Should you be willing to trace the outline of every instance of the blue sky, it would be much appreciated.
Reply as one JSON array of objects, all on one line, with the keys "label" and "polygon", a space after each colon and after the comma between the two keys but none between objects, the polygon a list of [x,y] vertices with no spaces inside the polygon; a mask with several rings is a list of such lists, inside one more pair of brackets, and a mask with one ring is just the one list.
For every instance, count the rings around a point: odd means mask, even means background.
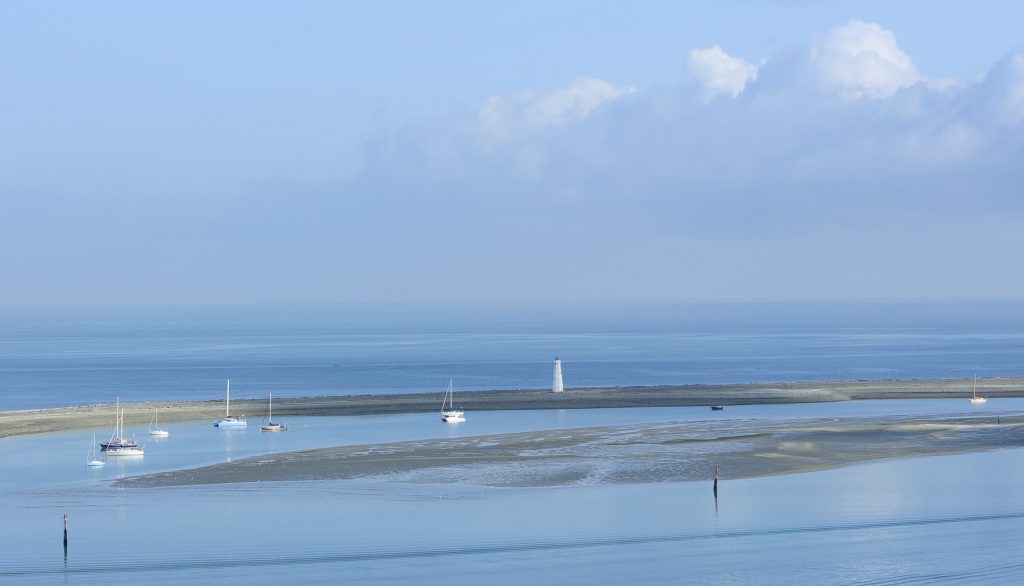
[{"label": "blue sky", "polygon": [[0,6],[0,234],[3,305],[385,302],[553,302],[1018,299],[1024,296],[1022,199],[1024,140],[1024,9],[1012,2],[735,2],[299,3],[240,2],[155,4],[6,2]]}]

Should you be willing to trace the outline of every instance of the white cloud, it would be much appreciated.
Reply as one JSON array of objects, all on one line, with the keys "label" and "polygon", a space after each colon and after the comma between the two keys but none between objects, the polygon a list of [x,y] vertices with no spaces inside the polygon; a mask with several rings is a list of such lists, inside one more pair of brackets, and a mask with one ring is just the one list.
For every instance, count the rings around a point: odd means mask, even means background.
[{"label": "white cloud", "polygon": [[878,99],[890,97],[898,91],[922,80],[910,57],[900,49],[892,32],[875,23],[853,20],[821,37],[811,48],[810,59],[819,80],[827,90],[836,92],[845,99],[850,100],[865,98]]},{"label": "white cloud", "polygon": [[476,118],[478,127],[488,139],[503,139],[530,131],[559,127],[573,121],[583,120],[603,105],[635,92],[635,88],[628,86],[618,86],[604,80],[585,76],[576,79],[564,88],[541,94],[530,91],[488,97],[477,109]]},{"label": "white cloud", "polygon": [[631,87],[620,87],[603,80],[587,77],[579,77],[566,88],[542,95],[533,101],[527,111],[529,119],[540,126],[559,126],[569,121],[586,118],[590,113],[603,104],[636,91]]},{"label": "white cloud", "polygon": [[996,87],[997,99],[996,109],[1001,122],[1013,124],[1024,122],[1024,53],[1013,53],[1008,56],[994,68],[991,76]]},{"label": "white cloud", "polygon": [[707,49],[694,49],[689,52],[687,66],[691,77],[697,81],[703,89],[707,98],[711,98],[724,94],[734,97],[740,94],[744,89],[747,83],[756,79],[758,70],[757,66],[747,62],[741,58],[731,56],[721,49],[717,44]]}]

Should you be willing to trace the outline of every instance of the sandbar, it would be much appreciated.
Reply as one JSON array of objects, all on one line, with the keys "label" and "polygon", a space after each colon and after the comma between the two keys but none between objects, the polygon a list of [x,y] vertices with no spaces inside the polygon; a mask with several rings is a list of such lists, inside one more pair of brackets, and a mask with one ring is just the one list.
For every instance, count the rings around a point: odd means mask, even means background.
[{"label": "sandbar", "polygon": [[[934,379],[928,380],[849,381],[592,388],[572,388],[556,395],[547,389],[466,391],[457,393],[457,404],[472,411],[503,410],[663,407],[818,402],[874,399],[965,398],[970,396],[973,381],[964,379]],[[274,399],[274,414],[282,417],[359,415],[434,412],[439,409],[442,392],[377,395],[317,396]],[[0,437],[113,425],[113,404],[103,404],[52,409],[0,411]],[[161,422],[208,419],[212,421],[223,414],[224,400],[148,403],[124,403],[126,425],[148,423],[157,409]],[[999,377],[978,379],[978,393],[989,398],[1024,397],[1024,378]],[[235,414],[258,416],[264,413],[265,401],[261,399],[233,399],[232,410]]]},{"label": "sandbar", "polygon": [[446,483],[496,487],[542,487],[590,484],[629,484],[710,480],[717,464],[724,480],[816,471],[874,460],[968,452],[1024,446],[1024,415],[974,416],[936,416],[773,421],[763,420],[684,422],[647,425],[606,426],[336,447],[266,455],[204,467],[126,478],[117,482],[123,487],[166,487],[241,483],[365,479],[431,484]]}]

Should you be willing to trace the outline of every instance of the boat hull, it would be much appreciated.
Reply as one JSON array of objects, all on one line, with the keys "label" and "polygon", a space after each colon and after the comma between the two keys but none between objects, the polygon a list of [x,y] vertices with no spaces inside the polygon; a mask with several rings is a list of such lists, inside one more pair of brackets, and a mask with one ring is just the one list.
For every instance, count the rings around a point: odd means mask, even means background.
[{"label": "boat hull", "polygon": [[460,411],[449,411],[447,412],[442,412],[441,416],[441,420],[446,423],[456,423],[465,422],[464,412]]},{"label": "boat hull", "polygon": [[243,428],[247,427],[247,423],[243,420],[233,419],[227,419],[219,420],[213,423],[213,427],[226,428]]},{"label": "boat hull", "polygon": [[109,451],[118,449],[137,448],[137,441],[130,439],[122,439],[114,441],[100,442],[101,451]]},{"label": "boat hull", "polygon": [[112,448],[107,450],[106,452],[108,456],[143,456],[145,451],[141,448],[135,447],[129,448]]}]

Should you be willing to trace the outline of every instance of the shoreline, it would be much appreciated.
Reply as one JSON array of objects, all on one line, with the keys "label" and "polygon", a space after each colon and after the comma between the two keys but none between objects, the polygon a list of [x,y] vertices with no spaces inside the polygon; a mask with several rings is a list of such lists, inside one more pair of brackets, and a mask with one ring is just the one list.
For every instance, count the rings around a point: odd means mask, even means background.
[{"label": "shoreline", "polygon": [[[457,405],[471,411],[659,407],[830,402],[856,400],[951,398],[970,397],[973,379],[922,379],[913,380],[774,383],[637,387],[573,388],[557,395],[549,390],[494,390],[457,392]],[[441,392],[424,393],[274,398],[274,414],[281,416],[342,416],[429,413],[439,410]],[[108,426],[113,418],[113,403],[71,407],[0,412],[0,438],[29,434]],[[159,410],[161,422],[215,419],[223,414],[224,400],[124,403],[126,424],[137,425],[149,422],[155,409]],[[978,380],[978,393],[988,398],[1024,397],[1024,377],[993,377]],[[236,414],[254,417],[265,413],[264,399],[235,399],[232,406]]]}]

